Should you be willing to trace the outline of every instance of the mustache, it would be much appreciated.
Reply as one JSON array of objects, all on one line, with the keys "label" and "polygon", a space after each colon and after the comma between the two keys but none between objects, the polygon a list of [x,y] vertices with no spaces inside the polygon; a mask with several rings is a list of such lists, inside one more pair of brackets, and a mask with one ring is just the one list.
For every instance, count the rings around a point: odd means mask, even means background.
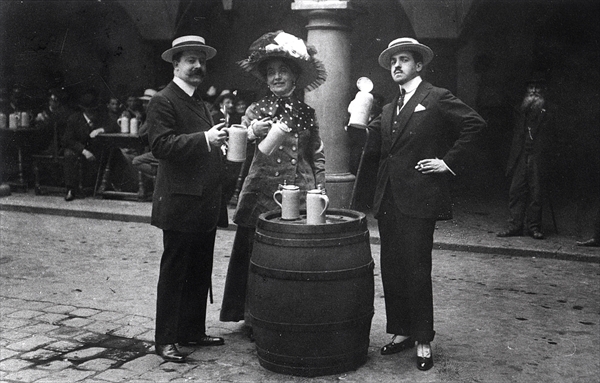
[{"label": "mustache", "polygon": [[206,73],[205,72],[202,68],[198,68],[190,71],[190,75],[199,75],[204,77]]}]

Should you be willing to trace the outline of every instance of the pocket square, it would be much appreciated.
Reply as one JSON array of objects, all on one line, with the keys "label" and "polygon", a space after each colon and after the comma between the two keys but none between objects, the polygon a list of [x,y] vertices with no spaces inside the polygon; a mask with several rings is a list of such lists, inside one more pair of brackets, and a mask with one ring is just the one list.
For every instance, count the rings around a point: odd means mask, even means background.
[{"label": "pocket square", "polygon": [[421,104],[419,104],[415,107],[414,112],[416,112],[423,111],[427,109]]}]

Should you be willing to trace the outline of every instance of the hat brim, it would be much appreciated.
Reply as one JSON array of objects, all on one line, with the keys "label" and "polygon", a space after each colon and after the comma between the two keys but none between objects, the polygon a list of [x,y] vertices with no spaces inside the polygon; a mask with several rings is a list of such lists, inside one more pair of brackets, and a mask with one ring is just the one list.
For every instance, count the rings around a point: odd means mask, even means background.
[{"label": "hat brim", "polygon": [[434,54],[432,50],[428,47],[422,44],[403,44],[390,47],[384,50],[380,55],[378,59],[379,65],[388,70],[391,69],[391,57],[399,52],[404,51],[414,51],[418,52],[422,55],[423,59],[423,65],[427,65],[433,60]]},{"label": "hat brim", "polygon": [[327,75],[324,65],[321,61],[313,57],[308,60],[300,59],[290,56],[284,52],[270,52],[260,57],[249,58],[238,62],[240,67],[261,81],[266,83],[267,79],[259,69],[261,64],[267,60],[280,58],[285,60],[289,60],[293,62],[301,69],[296,80],[296,87],[300,89],[306,89],[308,92],[314,90],[325,82]]},{"label": "hat brim", "polygon": [[180,45],[182,46],[173,47],[169,49],[162,53],[161,57],[164,61],[171,62],[174,55],[177,53],[185,51],[203,51],[206,55],[206,59],[212,59],[217,53],[216,49],[207,45]]},{"label": "hat brim", "polygon": [[152,98],[149,96],[142,96],[137,98],[140,100],[144,101],[148,101]]}]

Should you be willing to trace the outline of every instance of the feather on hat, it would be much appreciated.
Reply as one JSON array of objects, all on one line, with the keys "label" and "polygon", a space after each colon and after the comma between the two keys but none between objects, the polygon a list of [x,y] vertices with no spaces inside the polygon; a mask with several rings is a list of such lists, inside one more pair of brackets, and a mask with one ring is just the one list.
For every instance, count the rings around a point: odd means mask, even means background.
[{"label": "feather on hat", "polygon": [[249,49],[249,57],[237,63],[242,69],[258,78],[258,79],[266,83],[266,75],[260,71],[260,64],[267,59],[272,58],[281,58],[290,60],[296,64],[300,70],[296,84],[297,88],[303,88],[308,91],[312,91],[324,83],[327,77],[327,74],[323,63],[314,57],[317,52],[315,48],[306,44],[303,40],[285,32],[280,30],[280,31],[266,33],[254,42],[252,44]]}]

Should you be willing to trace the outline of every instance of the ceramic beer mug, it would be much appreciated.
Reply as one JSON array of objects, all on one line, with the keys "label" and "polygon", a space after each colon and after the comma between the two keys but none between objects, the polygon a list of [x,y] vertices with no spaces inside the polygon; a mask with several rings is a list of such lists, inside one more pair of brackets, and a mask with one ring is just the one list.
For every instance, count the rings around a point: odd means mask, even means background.
[{"label": "ceramic beer mug", "polygon": [[[299,219],[300,194],[300,190],[298,186],[292,185],[283,185],[280,190],[275,191],[273,197],[275,201],[280,207],[282,211],[281,216],[281,220],[294,220]],[[277,198],[278,195],[281,195],[281,203]]]},{"label": "ceramic beer mug", "polygon": [[282,143],[285,137],[291,130],[286,124],[282,123],[273,123],[266,137],[258,144],[258,148],[263,154],[267,155],[271,155],[276,148]]},{"label": "ceramic beer mug", "polygon": [[121,116],[118,120],[117,118],[117,123],[119,124],[121,133],[129,133],[130,126],[130,122],[129,118],[125,116]]},{"label": "ceramic beer mug", "polygon": [[326,223],[326,211],[329,203],[329,199],[327,195],[323,194],[320,189],[314,189],[307,192],[306,200],[306,204],[307,224],[311,225],[324,224]]},{"label": "ceramic beer mug", "polygon": [[248,129],[243,125],[235,124],[228,128],[228,143],[227,160],[234,162],[244,162],[246,158],[247,138]]},{"label": "ceramic beer mug", "polygon": [[136,118],[134,117],[130,119],[129,126],[129,133],[132,135],[136,135],[138,134],[139,120]]}]

